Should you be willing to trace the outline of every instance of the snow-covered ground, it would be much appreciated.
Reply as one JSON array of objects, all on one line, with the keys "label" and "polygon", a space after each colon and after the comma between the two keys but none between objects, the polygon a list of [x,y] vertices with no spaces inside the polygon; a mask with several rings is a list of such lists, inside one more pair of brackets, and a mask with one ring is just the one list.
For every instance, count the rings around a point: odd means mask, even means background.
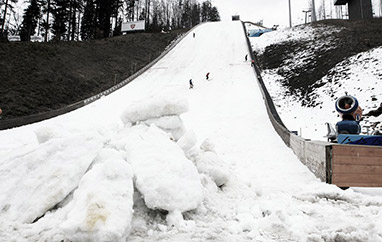
[{"label": "snow-covered ground", "polygon": [[[252,69],[243,57],[249,53],[241,23],[237,22],[205,23],[194,30],[196,38],[189,34],[165,57],[145,73],[124,88],[83,108],[47,121],[0,132],[0,241],[9,241],[228,241],[382,241],[382,195],[373,190],[359,192],[353,189],[344,190],[321,182],[303,165],[277,135],[268,119],[263,100]],[[190,90],[188,83],[192,77],[194,88]],[[210,80],[205,80],[206,72],[210,72]]]},{"label": "snow-covered ground", "polygon": [[[364,114],[369,112],[378,108],[382,102],[382,93],[381,89],[382,77],[382,46],[363,53],[360,53],[339,63],[333,69],[316,84],[322,86],[315,90],[310,94],[319,105],[312,107],[303,107],[300,100],[296,97],[285,95],[287,91],[281,84],[283,77],[277,74],[277,69],[264,70],[262,74],[263,79],[273,99],[279,114],[285,125],[291,130],[295,130],[304,138],[316,140],[327,140],[324,136],[327,133],[326,122],[330,123],[334,126],[336,122],[340,121],[340,117],[335,110],[335,100],[347,93],[357,98]],[[308,25],[303,25],[295,27],[267,33],[257,38],[251,38],[251,43],[255,51],[262,54],[267,46],[287,41],[303,41],[316,39],[315,47],[322,50],[332,48],[331,41],[331,33],[340,31],[340,28],[323,26],[314,28]],[[300,65],[310,57],[311,52],[309,50],[301,52],[294,53],[285,65],[285,68],[294,68]],[[382,122],[382,115],[378,117],[367,117],[360,123],[363,128],[362,132],[366,134],[371,132],[370,123]],[[316,38],[324,33],[328,37],[324,38]]]}]

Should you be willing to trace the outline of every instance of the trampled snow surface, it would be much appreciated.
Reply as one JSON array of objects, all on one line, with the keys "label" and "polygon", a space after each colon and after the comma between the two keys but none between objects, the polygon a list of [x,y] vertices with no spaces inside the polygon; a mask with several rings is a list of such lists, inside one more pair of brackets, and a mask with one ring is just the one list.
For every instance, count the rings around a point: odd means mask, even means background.
[{"label": "trampled snow surface", "polygon": [[[243,58],[248,52],[242,24],[238,22],[205,23],[194,30],[196,38],[189,34],[165,57],[145,73],[124,88],[86,107],[44,122],[0,132],[0,241],[220,241],[382,241],[382,195],[359,193],[351,189],[344,191],[334,186],[320,182],[296,157],[277,135],[268,119],[263,100],[251,67]],[[189,89],[188,82],[192,77],[195,89]],[[210,81],[205,80],[206,72],[210,72]]]}]

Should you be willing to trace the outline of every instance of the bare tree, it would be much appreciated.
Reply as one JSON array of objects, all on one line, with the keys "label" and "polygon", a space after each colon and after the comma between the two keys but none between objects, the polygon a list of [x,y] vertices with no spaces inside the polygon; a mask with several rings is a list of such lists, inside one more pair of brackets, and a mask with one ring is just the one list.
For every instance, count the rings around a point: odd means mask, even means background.
[{"label": "bare tree", "polygon": [[[7,13],[8,9],[12,9],[13,7],[12,3],[17,3],[17,0],[6,0],[4,4],[5,4],[5,8],[4,13],[2,19],[1,27],[0,38],[5,36],[3,36],[4,34],[5,24],[7,20]],[[1,21],[1,17],[0,19]]]}]

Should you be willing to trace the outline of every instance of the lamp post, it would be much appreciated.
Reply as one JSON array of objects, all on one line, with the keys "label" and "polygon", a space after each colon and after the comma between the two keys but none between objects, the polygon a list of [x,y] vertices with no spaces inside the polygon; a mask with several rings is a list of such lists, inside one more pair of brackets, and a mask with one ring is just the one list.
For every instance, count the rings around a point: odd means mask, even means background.
[{"label": "lamp post", "polygon": [[316,17],[315,4],[315,0],[312,0],[312,16],[311,14],[312,18],[312,22],[313,22],[317,21]]}]

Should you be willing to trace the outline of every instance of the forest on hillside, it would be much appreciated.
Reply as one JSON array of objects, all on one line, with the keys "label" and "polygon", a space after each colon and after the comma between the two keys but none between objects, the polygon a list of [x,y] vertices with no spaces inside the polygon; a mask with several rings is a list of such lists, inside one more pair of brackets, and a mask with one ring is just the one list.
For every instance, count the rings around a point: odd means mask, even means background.
[{"label": "forest on hillside", "polygon": [[205,1],[201,3],[195,0],[31,0],[27,1],[23,16],[19,17],[8,13],[13,11],[18,0],[0,0],[0,35],[1,39],[6,40],[9,35],[16,36],[20,36],[21,41],[30,41],[32,37],[36,36],[42,39],[46,42],[50,40],[61,41],[73,41],[94,39],[98,39],[121,35],[121,26],[123,22],[129,22],[133,21],[144,20],[145,24],[145,29],[150,32],[168,31],[172,29],[189,28],[206,21],[219,21],[220,17],[217,8],[213,6],[210,1]]}]

